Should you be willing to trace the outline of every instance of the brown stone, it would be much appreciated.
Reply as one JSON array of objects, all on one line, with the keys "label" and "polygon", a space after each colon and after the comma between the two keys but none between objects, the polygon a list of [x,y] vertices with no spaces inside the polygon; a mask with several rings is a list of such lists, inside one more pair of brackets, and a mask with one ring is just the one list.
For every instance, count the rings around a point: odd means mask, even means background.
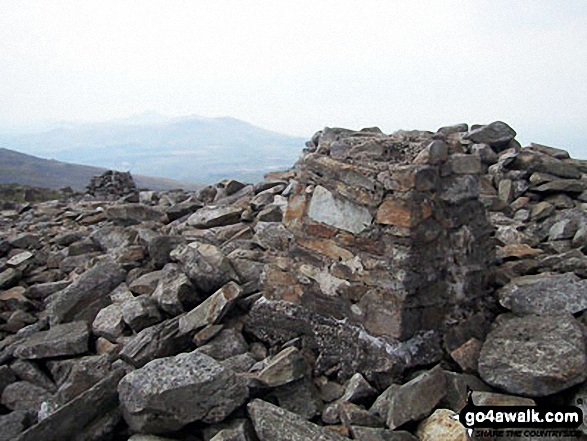
[{"label": "brown stone", "polygon": [[376,222],[380,224],[392,225],[400,227],[413,228],[431,216],[432,212],[430,204],[426,203],[417,204],[412,202],[408,202],[396,199],[387,198],[378,209],[376,217]]},{"label": "brown stone", "polygon": [[477,371],[479,356],[482,346],[482,342],[474,338],[472,338],[451,352],[451,356],[459,365],[464,372],[469,372],[473,373]]}]

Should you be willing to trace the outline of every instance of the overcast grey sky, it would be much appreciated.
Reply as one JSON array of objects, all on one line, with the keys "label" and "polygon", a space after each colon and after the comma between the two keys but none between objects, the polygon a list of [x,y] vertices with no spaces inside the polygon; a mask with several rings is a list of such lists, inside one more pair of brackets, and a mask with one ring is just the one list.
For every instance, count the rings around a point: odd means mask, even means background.
[{"label": "overcast grey sky", "polygon": [[19,123],[45,119],[72,120],[106,120],[149,110],[171,115],[233,116],[282,133],[308,136],[325,125],[355,128],[376,125],[389,132],[401,128],[435,129],[442,125],[460,122],[488,122],[498,119],[511,123],[523,140],[556,143],[587,158],[587,147],[579,154],[580,140],[587,140],[587,0],[506,0],[304,1],[279,2],[274,0],[144,1],[52,1],[0,0],[0,121]]}]

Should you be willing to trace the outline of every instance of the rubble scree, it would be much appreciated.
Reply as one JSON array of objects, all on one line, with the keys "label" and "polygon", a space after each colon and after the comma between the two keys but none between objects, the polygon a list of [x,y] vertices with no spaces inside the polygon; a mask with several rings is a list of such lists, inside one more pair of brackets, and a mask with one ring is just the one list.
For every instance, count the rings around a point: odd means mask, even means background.
[{"label": "rubble scree", "polygon": [[196,191],[138,191],[130,174],[110,171],[91,180],[87,194],[54,201],[5,203],[0,211],[0,440],[115,440],[266,441],[467,439],[466,430],[451,417],[465,406],[469,387],[475,400],[499,405],[570,404],[587,399],[587,356],[585,344],[587,297],[587,160],[572,159],[566,151],[538,144],[521,147],[512,128],[500,121],[485,125],[460,124],[429,131],[399,131],[387,136],[376,127],[357,131],[328,127],[314,135],[291,170],[271,173],[254,185],[229,179]]}]

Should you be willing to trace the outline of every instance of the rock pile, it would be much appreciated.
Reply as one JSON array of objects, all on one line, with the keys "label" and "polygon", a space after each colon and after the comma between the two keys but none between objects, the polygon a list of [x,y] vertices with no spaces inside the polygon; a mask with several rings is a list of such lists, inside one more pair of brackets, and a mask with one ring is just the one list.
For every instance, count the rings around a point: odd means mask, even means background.
[{"label": "rock pile", "polygon": [[90,183],[86,186],[88,194],[103,200],[116,200],[122,197],[128,197],[128,202],[139,202],[136,200],[137,194],[137,189],[130,172],[121,172],[109,170],[100,175],[91,178]]},{"label": "rock pile", "polygon": [[17,206],[0,212],[0,440],[143,440],[243,441],[362,440],[467,440],[465,428],[452,417],[465,406],[469,386],[475,403],[497,405],[573,404],[587,395],[584,312],[587,308],[587,234],[584,218],[587,208],[587,162],[571,159],[565,151],[538,145],[521,148],[508,124],[497,122],[484,126],[451,125],[435,132],[401,131],[388,136],[374,128],[355,131],[328,128],[315,134],[293,170],[272,174],[253,186],[230,179],[194,192],[139,192],[112,174],[91,181],[92,197]]}]

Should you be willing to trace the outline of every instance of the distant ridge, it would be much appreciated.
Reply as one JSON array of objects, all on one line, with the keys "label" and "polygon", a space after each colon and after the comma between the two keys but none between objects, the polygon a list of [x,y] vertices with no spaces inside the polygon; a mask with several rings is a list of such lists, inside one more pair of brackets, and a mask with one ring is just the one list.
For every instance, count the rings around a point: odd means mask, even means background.
[{"label": "distant ridge", "polygon": [[126,118],[97,123],[75,122],[62,122],[45,125],[41,131],[30,130],[18,133],[0,132],[0,146],[44,158],[52,158],[62,161],[123,171],[129,170],[134,174],[158,176],[189,182],[215,183],[227,177],[256,183],[268,172],[290,168],[294,164],[305,145],[305,139],[285,135],[258,127],[244,121],[229,117],[205,118],[194,116],[172,118],[148,112]]},{"label": "distant ridge", "polygon": [[[5,184],[13,183],[32,186],[58,189],[68,187],[78,191],[84,191],[91,177],[102,173],[107,169],[103,168],[88,166],[44,159],[0,147],[0,183]],[[201,184],[187,183],[171,179],[137,175],[133,175],[138,188],[146,188],[154,190],[168,190],[178,188],[189,190],[194,190],[201,187]]]}]

